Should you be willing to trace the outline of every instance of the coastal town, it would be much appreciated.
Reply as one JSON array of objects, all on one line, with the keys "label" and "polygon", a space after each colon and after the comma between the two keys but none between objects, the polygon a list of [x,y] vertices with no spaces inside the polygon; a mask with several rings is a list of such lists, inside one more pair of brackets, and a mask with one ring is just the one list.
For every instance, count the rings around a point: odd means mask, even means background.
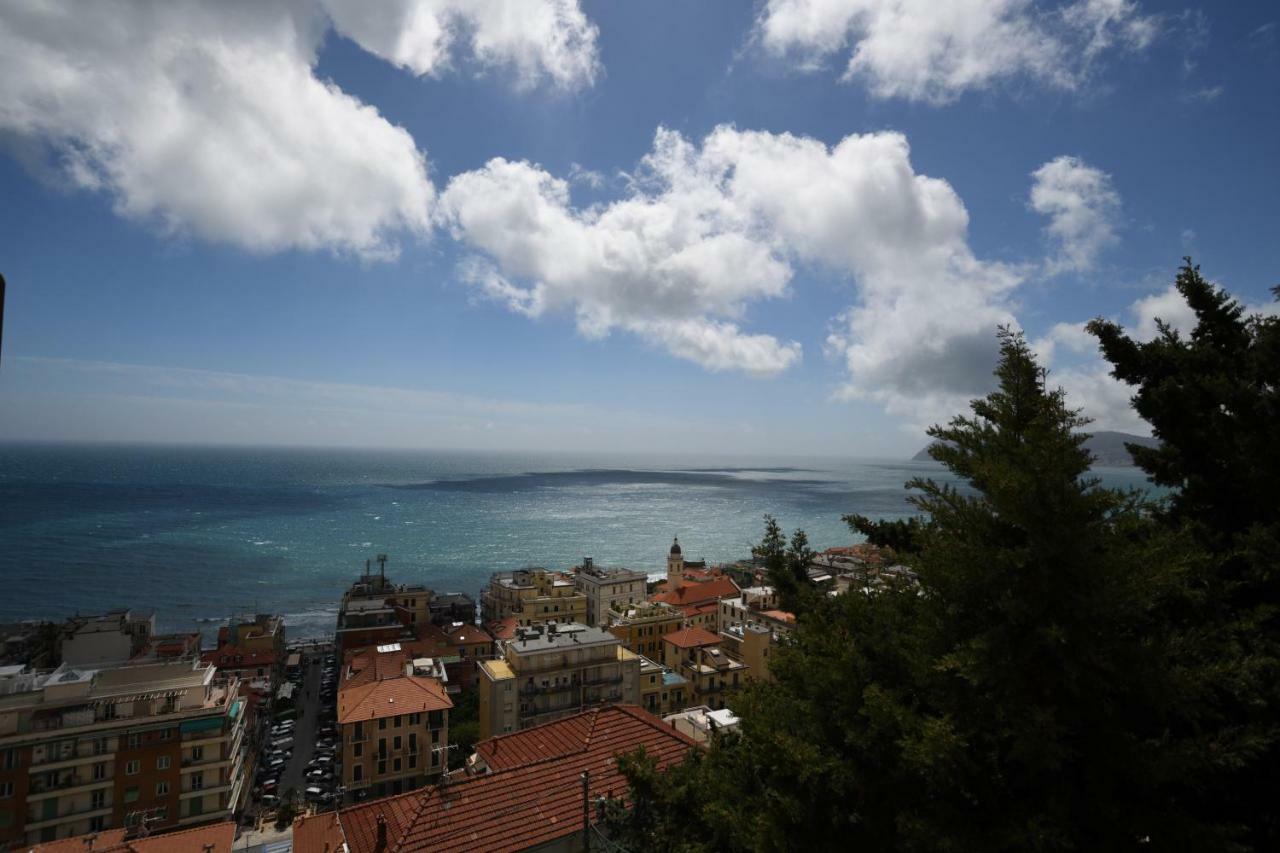
[{"label": "coastal town", "polygon": [[[596,565],[590,557],[566,569],[525,568],[493,574],[478,596],[395,582],[386,554],[369,561],[340,599],[332,638],[289,640],[283,615],[233,616],[208,643],[200,632],[157,634],[155,616],[128,609],[0,626],[0,850],[315,853],[368,853],[395,849],[584,850],[604,841],[596,815],[603,802],[626,790],[615,757],[642,749],[665,767],[738,727],[730,699],[753,680],[770,678],[770,659],[795,628],[757,559],[718,565],[686,558],[678,538],[670,544],[662,573]],[[911,573],[875,546],[863,544],[821,551],[808,567],[809,581],[830,595],[872,588]]]}]

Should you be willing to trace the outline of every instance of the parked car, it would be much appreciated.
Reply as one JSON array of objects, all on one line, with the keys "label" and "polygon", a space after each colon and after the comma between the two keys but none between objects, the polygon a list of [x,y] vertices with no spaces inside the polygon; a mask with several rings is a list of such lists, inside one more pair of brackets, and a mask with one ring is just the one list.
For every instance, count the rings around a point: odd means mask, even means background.
[{"label": "parked car", "polygon": [[275,807],[279,805],[279,797],[273,794],[264,794],[261,799],[262,805],[268,807]]},{"label": "parked car", "polygon": [[325,793],[319,786],[310,786],[305,789],[304,794],[308,800],[317,800]]}]

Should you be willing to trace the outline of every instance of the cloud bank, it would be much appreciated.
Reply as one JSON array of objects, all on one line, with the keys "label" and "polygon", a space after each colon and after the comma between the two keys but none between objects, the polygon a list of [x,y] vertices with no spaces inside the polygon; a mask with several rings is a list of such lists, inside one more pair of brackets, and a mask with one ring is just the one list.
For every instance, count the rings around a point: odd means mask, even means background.
[{"label": "cloud bank", "polygon": [[374,259],[394,257],[401,240],[428,234],[434,195],[425,157],[408,133],[330,81],[316,77],[315,66],[330,20],[365,48],[416,73],[439,75],[461,54],[482,69],[507,69],[521,88],[546,80],[565,88],[591,84],[597,69],[595,30],[573,0],[511,0],[502,3],[410,2],[355,4],[340,0],[213,4],[189,0],[104,0],[88,4],[65,1],[34,4],[6,4],[0,12],[0,129],[46,143],[72,187],[108,193],[119,215],[158,224],[165,230],[261,252],[322,249]]},{"label": "cloud bank", "polygon": [[1155,39],[1159,29],[1157,18],[1140,13],[1138,4],[1129,0],[1082,0],[1056,5],[1011,0],[768,0],[757,19],[754,38],[767,55],[788,62],[803,71],[818,71],[833,57],[848,55],[842,80],[863,82],[874,96],[946,104],[968,91],[984,89],[1003,81],[1027,77],[1060,90],[1076,90],[1090,78],[1094,65],[1105,52],[1142,51]]},{"label": "cloud bank", "polygon": [[849,367],[843,395],[880,400],[894,413],[920,418],[986,388],[994,359],[996,324],[1014,322],[1006,297],[1022,278],[1021,269],[977,259],[965,241],[969,214],[949,183],[914,172],[906,139],[898,133],[851,134],[832,147],[814,138],[725,127],[718,127],[699,144],[661,127],[622,199],[585,208],[573,206],[568,182],[531,163],[493,159],[481,169],[455,176],[441,194],[439,212],[451,235],[477,252],[463,272],[479,292],[528,317],[554,310],[572,311],[581,334],[596,338],[619,328],[710,369],[734,368],[760,376],[781,372],[801,359],[800,345],[741,328],[754,306],[787,296],[796,266],[810,264],[845,274],[855,286],[859,302],[841,317],[827,344]]}]

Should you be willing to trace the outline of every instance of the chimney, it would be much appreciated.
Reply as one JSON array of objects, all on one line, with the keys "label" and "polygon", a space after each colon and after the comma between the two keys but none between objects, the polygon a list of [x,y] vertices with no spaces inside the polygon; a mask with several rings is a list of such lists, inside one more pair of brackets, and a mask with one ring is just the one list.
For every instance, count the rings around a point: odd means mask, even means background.
[{"label": "chimney", "polygon": [[381,852],[387,850],[388,845],[386,821],[382,813],[378,813],[376,821],[377,831],[377,838],[375,847],[375,851]]}]

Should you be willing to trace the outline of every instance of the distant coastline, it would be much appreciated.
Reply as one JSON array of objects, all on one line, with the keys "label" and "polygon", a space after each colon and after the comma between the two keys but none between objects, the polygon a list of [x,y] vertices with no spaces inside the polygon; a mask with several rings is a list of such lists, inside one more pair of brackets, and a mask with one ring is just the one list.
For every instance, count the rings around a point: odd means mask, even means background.
[{"label": "distant coastline", "polygon": [[[1126,444],[1133,444],[1145,447],[1156,447],[1159,443],[1155,438],[1116,431],[1098,431],[1091,434],[1084,446],[1095,457],[1094,467],[1133,468],[1134,463]],[[912,456],[912,461],[932,461],[929,451],[933,445],[930,444]]]}]

